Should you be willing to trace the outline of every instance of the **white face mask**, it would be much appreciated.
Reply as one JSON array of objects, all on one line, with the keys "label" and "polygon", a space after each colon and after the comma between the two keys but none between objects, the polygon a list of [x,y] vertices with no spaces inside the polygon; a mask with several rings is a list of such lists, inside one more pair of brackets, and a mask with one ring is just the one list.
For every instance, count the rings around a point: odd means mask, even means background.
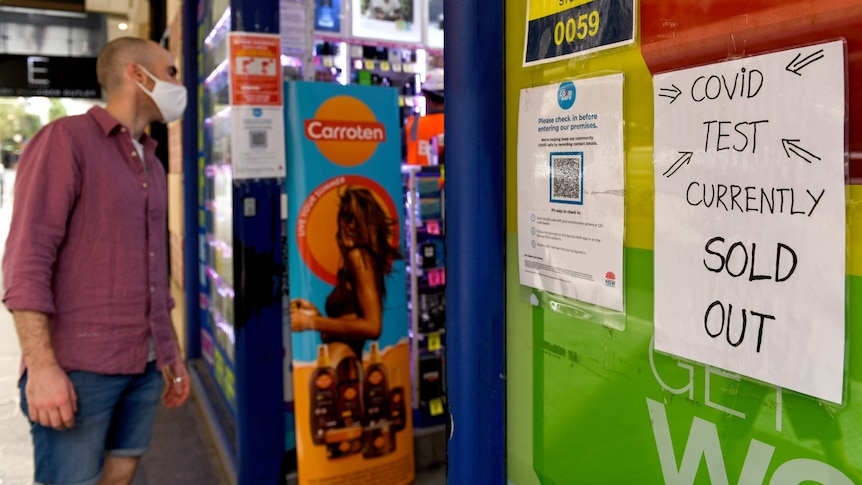
[{"label": "white face mask", "polygon": [[136,81],[141,90],[152,99],[162,116],[162,120],[165,124],[178,119],[183,115],[187,102],[187,91],[184,86],[175,84],[158,79],[154,76],[142,66],[138,66],[144,73],[154,81],[154,85],[152,91],[148,91],[144,85]]}]

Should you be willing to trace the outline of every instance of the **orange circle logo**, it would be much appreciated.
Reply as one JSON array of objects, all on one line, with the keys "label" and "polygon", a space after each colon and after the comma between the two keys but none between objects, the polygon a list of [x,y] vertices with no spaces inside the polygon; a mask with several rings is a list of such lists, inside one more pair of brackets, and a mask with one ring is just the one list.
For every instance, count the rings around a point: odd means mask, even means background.
[{"label": "orange circle logo", "polygon": [[320,106],[312,119],[304,120],[305,137],[314,142],[323,156],[337,165],[352,167],[366,162],[374,153],[380,143],[386,141],[386,131],[384,125],[376,120],[373,112],[365,103],[354,97],[341,95],[333,97],[327,100]]},{"label": "orange circle logo", "polygon": [[383,379],[383,375],[382,372],[376,370],[370,374],[368,378],[369,382],[375,385],[379,384]]},{"label": "orange circle logo", "polygon": [[296,239],[301,258],[316,276],[328,284],[335,285],[337,281],[337,273],[343,262],[336,236],[338,232],[338,216],[342,194],[349,188],[361,188],[370,191],[378,205],[389,219],[394,222],[389,242],[392,247],[400,247],[400,217],[396,204],[385,189],[375,181],[359,175],[342,175],[325,181],[309,194],[300,209],[296,226]]},{"label": "orange circle logo", "polygon": [[322,374],[315,380],[315,384],[317,388],[322,389],[326,389],[330,387],[333,382],[333,378],[327,374]]}]

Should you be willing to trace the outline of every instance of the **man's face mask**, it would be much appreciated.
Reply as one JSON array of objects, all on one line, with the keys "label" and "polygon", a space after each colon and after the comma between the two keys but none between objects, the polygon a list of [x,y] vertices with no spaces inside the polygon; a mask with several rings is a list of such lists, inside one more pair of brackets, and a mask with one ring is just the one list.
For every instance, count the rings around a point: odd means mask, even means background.
[{"label": "man's face mask", "polygon": [[146,87],[141,83],[136,81],[136,83],[141,90],[152,99],[162,116],[162,122],[167,123],[179,119],[183,113],[187,103],[187,91],[185,87],[158,79],[142,66],[137,66],[149,77],[155,82],[152,91],[148,91]]}]

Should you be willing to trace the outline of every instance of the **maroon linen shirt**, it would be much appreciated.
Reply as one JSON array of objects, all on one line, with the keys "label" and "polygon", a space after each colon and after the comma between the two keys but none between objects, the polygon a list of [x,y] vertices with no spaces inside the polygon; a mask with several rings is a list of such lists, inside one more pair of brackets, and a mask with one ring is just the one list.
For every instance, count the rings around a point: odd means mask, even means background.
[{"label": "maroon linen shirt", "polygon": [[155,340],[158,367],[179,362],[169,311],[174,306],[169,289],[166,228],[167,186],[165,171],[155,156],[156,142],[144,134],[142,140],[147,166],[146,173],[127,129],[102,108],[96,106],[83,115],[62,118],[46,126],[35,135],[24,150],[17,169],[13,215],[2,265],[5,289],[3,302],[10,311],[27,310],[48,313],[53,347],[61,367],[67,371],[79,370],[103,374],[141,373],[147,365],[150,335]]}]

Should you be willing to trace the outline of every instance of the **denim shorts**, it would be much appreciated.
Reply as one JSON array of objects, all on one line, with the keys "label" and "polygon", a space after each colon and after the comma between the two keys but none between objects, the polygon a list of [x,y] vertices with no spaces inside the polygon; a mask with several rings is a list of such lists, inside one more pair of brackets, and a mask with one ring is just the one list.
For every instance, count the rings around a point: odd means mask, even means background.
[{"label": "denim shorts", "polygon": [[[77,411],[74,416],[76,422],[72,428],[60,431],[31,422],[31,432],[34,446],[35,476],[36,483],[51,484],[85,485],[94,484],[101,478],[105,455],[135,457],[143,455],[149,446],[155,418],[163,387],[162,374],[155,369],[155,362],[150,362],[143,374],[125,375],[103,375],[86,372],[72,372],[68,374],[77,395]],[[24,415],[29,415],[25,392],[27,377],[26,372],[20,382],[21,406]]]}]

